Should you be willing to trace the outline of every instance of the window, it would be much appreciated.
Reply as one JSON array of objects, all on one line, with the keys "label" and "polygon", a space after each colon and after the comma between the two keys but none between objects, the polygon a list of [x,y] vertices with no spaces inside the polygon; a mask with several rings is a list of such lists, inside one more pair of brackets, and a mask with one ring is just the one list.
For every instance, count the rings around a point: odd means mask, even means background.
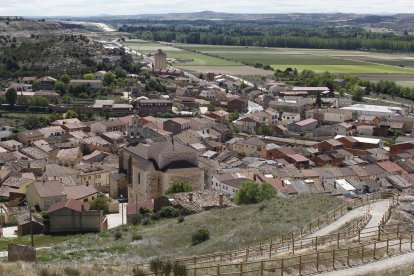
[{"label": "window", "polygon": [[140,172],[138,172],[138,177],[137,175],[138,179],[138,183],[139,185],[141,181],[140,180]]},{"label": "window", "polygon": [[82,202],[88,202],[88,199],[86,198],[82,200],[84,201]]},{"label": "window", "polygon": [[46,207],[50,207],[52,203],[52,201],[50,200],[45,200],[44,205]]}]

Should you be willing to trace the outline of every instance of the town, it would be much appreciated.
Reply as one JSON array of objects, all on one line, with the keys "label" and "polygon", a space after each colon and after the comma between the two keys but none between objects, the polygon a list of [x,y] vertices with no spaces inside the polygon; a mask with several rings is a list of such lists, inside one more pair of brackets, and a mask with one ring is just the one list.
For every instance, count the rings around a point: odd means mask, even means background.
[{"label": "town", "polygon": [[[293,77],[291,68],[262,77],[256,82],[242,76],[210,71],[194,72],[177,67],[177,59],[168,57],[162,47],[153,53],[140,52],[127,46],[130,38],[121,35],[110,41],[92,41],[113,65],[80,75],[64,73],[60,75],[27,75],[2,79],[0,91],[0,211],[1,237],[8,244],[0,256],[11,261],[33,261],[45,250],[57,250],[50,241],[59,237],[113,233],[115,241],[121,240],[124,227],[155,224],[168,219],[184,223],[192,216],[216,210],[237,210],[247,205],[262,204],[256,211],[261,212],[273,198],[290,200],[315,198],[330,204],[328,209],[315,212],[304,225],[296,224],[277,237],[267,236],[236,248],[228,248],[207,255],[192,253],[193,257],[167,255],[175,264],[162,259],[134,258],[134,275],[157,275],[157,269],[166,269],[168,263],[175,275],[223,275],[227,265],[235,264],[227,273],[257,273],[261,272],[294,274],[315,273],[322,267],[318,247],[333,252],[332,268],[336,268],[334,243],[338,251],[347,244],[362,246],[361,264],[364,264],[364,249],[372,249],[371,239],[378,239],[378,246],[386,244],[387,257],[391,246],[413,245],[411,229],[403,223],[411,220],[414,182],[414,111],[411,105],[378,99],[373,102],[357,93],[362,90],[368,96],[371,88],[351,78],[329,75],[316,85],[305,85],[312,75],[302,83]],[[300,261],[290,265],[282,259],[303,254],[316,254],[316,271]],[[191,230],[193,246],[209,241],[211,233],[205,228]],[[267,260],[278,257],[278,268],[265,268]],[[366,253],[366,259],[382,254],[376,243],[372,253]],[[135,243],[143,238],[140,233],[132,237]],[[401,207],[398,220],[394,209]],[[14,244],[25,239],[24,245]],[[348,247],[348,267],[351,260]],[[51,237],[44,242],[41,237]]]}]

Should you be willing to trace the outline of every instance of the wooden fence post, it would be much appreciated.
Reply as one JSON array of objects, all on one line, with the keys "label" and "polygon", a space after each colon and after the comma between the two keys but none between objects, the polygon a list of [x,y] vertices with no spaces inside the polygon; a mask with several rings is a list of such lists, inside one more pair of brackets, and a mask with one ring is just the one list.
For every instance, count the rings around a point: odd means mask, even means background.
[{"label": "wooden fence post", "polygon": [[263,253],[262,242],[260,242],[260,256],[263,256]]},{"label": "wooden fence post", "polygon": [[402,238],[400,235],[399,240],[399,251],[402,252]]},{"label": "wooden fence post", "polygon": [[378,241],[382,240],[381,239],[381,227],[379,224],[378,229]]},{"label": "wooden fence post", "polygon": [[347,265],[350,266],[350,248],[348,248],[347,253]]},{"label": "wooden fence post", "polygon": [[303,236],[303,227],[300,227],[300,235],[302,239]]},{"label": "wooden fence post", "polygon": [[339,248],[340,238],[340,232],[338,232],[337,237],[337,248]]},{"label": "wooden fence post", "polygon": [[193,276],[196,276],[197,274],[197,267],[194,267],[194,272]]},{"label": "wooden fence post", "polygon": [[375,240],[374,247],[374,251],[373,256],[375,260],[376,257],[376,249],[377,243]]},{"label": "wooden fence post", "polygon": [[299,258],[299,275],[302,275],[302,255],[300,255]]},{"label": "wooden fence post", "polygon": [[389,238],[387,238],[386,251],[387,256],[389,256]]},{"label": "wooden fence post", "polygon": [[292,252],[294,256],[295,253],[295,240],[292,240]]},{"label": "wooden fence post", "polygon": [[312,232],[312,226],[310,222],[309,224],[309,230],[311,234]]},{"label": "wooden fence post", "polygon": [[398,222],[397,227],[397,237],[399,237],[400,231],[400,225]]},{"label": "wooden fence post", "polygon": [[334,248],[332,252],[333,253],[332,266],[334,270],[335,268],[335,250]]},{"label": "wooden fence post", "polygon": [[284,260],[282,257],[281,262],[281,276],[283,276],[284,270]]},{"label": "wooden fence post", "polygon": [[319,237],[315,236],[315,251],[319,250],[318,249],[318,238]]},{"label": "wooden fence post", "polygon": [[316,269],[319,273],[319,252],[317,252],[316,267]]},{"label": "wooden fence post", "polygon": [[320,219],[318,217],[318,229],[320,229]]},{"label": "wooden fence post", "polygon": [[362,248],[361,259],[362,264],[364,261],[364,245],[362,245]]},{"label": "wooden fence post", "polygon": [[273,257],[272,256],[272,242],[270,243],[269,252],[269,258]]},{"label": "wooden fence post", "polygon": [[249,248],[246,248],[246,253],[245,251],[246,257],[245,259],[247,263],[248,260],[249,250]]},{"label": "wooden fence post", "polygon": [[220,275],[220,263],[218,263],[217,266],[217,275]]},{"label": "wooden fence post", "polygon": [[361,240],[361,230],[358,230],[358,241],[360,244]]},{"label": "wooden fence post", "polygon": [[240,265],[240,276],[244,275],[243,274],[243,262],[241,262]]},{"label": "wooden fence post", "polygon": [[264,262],[262,259],[261,264],[261,276],[265,275],[264,274]]},{"label": "wooden fence post", "polygon": [[410,249],[412,252],[413,248],[413,235],[411,235],[410,240]]}]

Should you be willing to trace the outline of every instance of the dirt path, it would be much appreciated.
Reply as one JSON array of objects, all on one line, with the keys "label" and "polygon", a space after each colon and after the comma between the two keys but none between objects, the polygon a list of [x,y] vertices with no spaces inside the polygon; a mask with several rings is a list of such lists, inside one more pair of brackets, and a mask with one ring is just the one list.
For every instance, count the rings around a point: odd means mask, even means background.
[{"label": "dirt path", "polygon": [[371,227],[373,226],[377,226],[389,205],[389,200],[384,200],[375,202],[368,206],[368,205],[357,208],[349,212],[334,222],[306,237],[308,238],[327,235],[343,227],[346,223],[359,218],[367,212],[369,208],[372,208],[370,212],[372,216],[371,220],[370,220],[365,228]]},{"label": "dirt path", "polygon": [[371,272],[374,276],[376,272],[379,275],[386,270],[393,269],[402,266],[406,266],[410,264],[410,263],[414,265],[414,252],[411,253],[409,253],[389,258],[381,261],[369,263],[364,265],[352,268],[342,270],[338,270],[330,272],[320,274],[318,275],[330,276],[365,275]]}]

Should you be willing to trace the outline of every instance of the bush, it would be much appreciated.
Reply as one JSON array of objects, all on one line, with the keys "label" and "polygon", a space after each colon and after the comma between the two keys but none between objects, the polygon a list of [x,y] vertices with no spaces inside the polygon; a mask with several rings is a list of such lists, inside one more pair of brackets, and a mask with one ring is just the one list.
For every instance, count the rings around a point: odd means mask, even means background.
[{"label": "bush", "polygon": [[183,216],[179,216],[177,220],[178,222],[179,223],[185,222],[184,221],[184,217]]},{"label": "bush", "polygon": [[187,276],[187,269],[185,265],[178,262],[175,262],[174,265],[173,270],[174,276]]},{"label": "bush", "polygon": [[350,211],[354,208],[351,206],[347,206],[347,210]]},{"label": "bush", "polygon": [[48,272],[50,271],[46,268],[44,268],[39,271],[39,276],[58,276],[58,274],[54,272]]},{"label": "bush", "polygon": [[133,269],[133,276],[144,276],[146,275],[145,271],[138,267],[134,268]]},{"label": "bush", "polygon": [[78,269],[70,267],[65,267],[64,269],[64,273],[68,276],[78,276],[80,275],[80,271]]},{"label": "bush", "polygon": [[171,218],[178,217],[180,212],[179,211],[179,210],[171,206],[166,206],[168,207],[163,207],[159,212],[159,217],[162,218]]},{"label": "bush", "polygon": [[201,243],[209,239],[210,237],[208,229],[204,228],[202,228],[198,230],[192,235],[192,245],[196,245]]},{"label": "bush", "polygon": [[167,260],[168,261],[164,261],[163,264],[162,269],[163,275],[168,276],[170,275],[173,269],[173,263],[172,265],[171,261]]},{"label": "bush", "polygon": [[142,240],[142,235],[138,233],[134,233],[132,236],[132,241]]},{"label": "bush", "polygon": [[122,237],[122,233],[120,231],[116,231],[114,234],[114,239],[117,240],[121,239]]},{"label": "bush", "polygon": [[270,184],[266,183],[257,184],[251,181],[246,182],[242,183],[234,198],[235,203],[239,205],[256,204],[261,202],[275,197],[276,195],[276,191]]},{"label": "bush", "polygon": [[161,259],[157,258],[150,261],[150,271],[154,273],[156,275],[162,271],[163,267],[163,261]]},{"label": "bush", "polygon": [[137,225],[142,223],[141,222],[143,221],[143,216],[140,214],[132,216],[130,220],[133,225]]},{"label": "bush", "polygon": [[182,182],[173,182],[169,187],[165,193],[167,195],[177,193],[186,192],[190,192],[192,191],[192,187],[188,183]]}]

